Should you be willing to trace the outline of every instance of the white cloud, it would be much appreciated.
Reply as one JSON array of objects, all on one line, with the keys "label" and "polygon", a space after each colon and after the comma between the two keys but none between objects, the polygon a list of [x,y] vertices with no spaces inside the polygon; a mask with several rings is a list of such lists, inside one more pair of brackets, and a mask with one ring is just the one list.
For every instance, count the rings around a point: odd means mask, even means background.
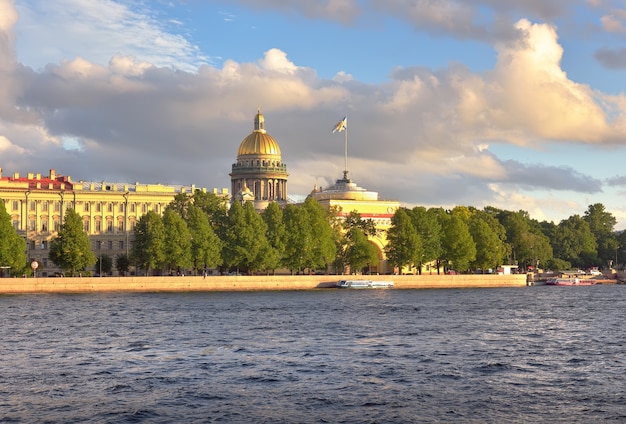
[{"label": "white cloud", "polygon": [[[225,61],[221,69],[207,64],[194,68],[200,56],[182,37],[168,34],[146,14],[112,2],[59,0],[62,7],[52,7],[50,2],[20,3],[26,18],[23,28],[33,29],[42,21],[39,12],[50,17],[37,32],[69,25],[35,50],[36,55],[52,45],[60,49],[42,57],[48,61],[37,70],[16,64],[9,41],[13,36],[13,20],[0,20],[1,47],[10,54],[0,58],[0,87],[20,87],[15,91],[0,93],[0,101],[28,117],[17,119],[11,110],[0,110],[0,150],[18,152],[9,162],[19,171],[53,167],[76,178],[229,186],[228,172],[240,141],[251,132],[256,107],[261,106],[269,133],[278,140],[290,173],[290,193],[307,194],[315,184],[328,185],[341,176],[344,163],[342,138],[331,135],[331,126],[346,113],[350,116],[350,172],[360,186],[379,191],[383,197],[431,205],[456,204],[490,205],[526,210],[539,214],[551,202],[525,194],[524,189],[598,193],[600,182],[572,169],[555,166],[538,167],[503,161],[490,152],[489,146],[511,143],[539,148],[546,142],[574,142],[598,145],[615,143],[626,134],[623,123],[626,104],[623,96],[609,96],[571,80],[561,67],[563,48],[559,45],[556,26],[521,20],[510,33],[518,36],[495,45],[497,56],[494,69],[479,74],[458,63],[435,71],[422,67],[399,67],[391,70],[391,80],[381,84],[364,84],[339,71],[331,81],[319,78],[314,69],[298,66],[280,48],[269,48],[259,60],[249,62]],[[430,17],[444,25],[447,20],[462,20],[464,8],[450,1],[451,10],[430,10]],[[73,22],[64,10],[86,18],[87,26]],[[63,140],[79,140],[80,149],[65,150]],[[329,2],[334,8],[354,3]],[[65,57],[64,50],[85,52]],[[2,5],[13,11],[12,3],[0,0]],[[18,56],[23,55],[29,46],[22,44]],[[1,167],[9,168],[5,158]]]},{"label": "white cloud", "polygon": [[34,0],[27,2],[18,2],[20,25],[26,32],[18,35],[18,60],[37,69],[64,59],[73,59],[72,52],[80,51],[82,57],[89,61],[103,65],[108,63],[111,57],[118,55],[135,57],[142,61],[147,61],[156,66],[172,67],[178,69],[193,70],[210,60],[202,55],[198,48],[182,36],[168,32],[161,22],[150,14],[149,10],[136,7],[132,8],[133,3],[125,4],[113,1],[97,0]]}]

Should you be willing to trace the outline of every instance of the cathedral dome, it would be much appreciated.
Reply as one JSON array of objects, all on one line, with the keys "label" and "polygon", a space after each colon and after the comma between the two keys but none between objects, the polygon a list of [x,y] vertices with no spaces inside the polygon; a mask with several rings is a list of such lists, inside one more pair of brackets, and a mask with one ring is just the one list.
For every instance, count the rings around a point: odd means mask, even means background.
[{"label": "cathedral dome", "polygon": [[255,119],[254,131],[243,140],[240,145],[238,151],[238,156],[245,155],[269,155],[280,156],[281,152],[278,144],[273,137],[268,134],[267,133],[264,127],[264,118],[259,109]]}]

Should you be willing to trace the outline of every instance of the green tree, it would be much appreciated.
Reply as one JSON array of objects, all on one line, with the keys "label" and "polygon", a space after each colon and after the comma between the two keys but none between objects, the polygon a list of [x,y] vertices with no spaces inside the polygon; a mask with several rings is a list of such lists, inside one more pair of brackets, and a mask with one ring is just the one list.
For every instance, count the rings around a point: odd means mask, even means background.
[{"label": "green tree", "polygon": [[204,192],[197,189],[193,195],[193,204],[202,210],[206,214],[213,229],[218,235],[227,224],[228,223],[229,205],[229,201],[227,197],[218,195],[210,192]]},{"label": "green tree", "polygon": [[233,202],[229,211],[224,241],[223,255],[225,262],[229,267],[236,268],[237,271],[243,271],[251,273],[257,270],[266,269],[266,265],[264,255],[269,254],[270,247],[266,237],[266,225],[261,217],[254,208],[253,204],[249,202],[242,205],[237,202]]},{"label": "green tree", "polygon": [[130,258],[125,254],[119,254],[116,258],[115,263],[116,261],[116,268],[121,275],[125,275],[129,272],[130,264]]},{"label": "green tree", "polygon": [[150,211],[141,217],[135,226],[134,232],[135,236],[135,242],[132,249],[131,256],[137,265],[146,271],[147,276],[151,270],[162,270],[166,263],[165,248],[166,241],[165,230],[161,217],[155,211]]},{"label": "green tree", "polygon": [[365,233],[359,226],[355,226],[348,231],[347,236],[349,243],[347,247],[345,256],[347,265],[349,265],[351,271],[361,271],[366,267],[378,262],[378,249],[373,244],[369,242]]},{"label": "green tree", "polygon": [[476,255],[474,260],[469,264],[472,268],[485,270],[494,268],[503,263],[507,251],[504,239],[506,235],[504,227],[498,222],[496,218],[484,212],[477,211],[470,216],[468,223],[468,228],[476,247]]},{"label": "green tree", "polygon": [[247,223],[248,231],[254,236],[250,239],[251,243],[247,249],[252,253],[248,267],[252,271],[267,270],[274,267],[278,260],[278,255],[269,242],[267,238],[267,225],[259,213],[255,210],[254,206],[251,202],[247,202],[244,206],[245,219]]},{"label": "green tree", "polygon": [[450,266],[459,271],[466,271],[470,268],[470,263],[476,259],[476,246],[468,227],[463,218],[457,215],[450,215],[450,217],[444,221],[442,242],[443,254],[443,258]]},{"label": "green tree", "polygon": [[408,211],[412,223],[417,232],[421,242],[422,255],[419,259],[419,271],[421,274],[422,264],[429,263],[440,258],[442,251],[441,242],[442,232],[442,228],[437,217],[435,210],[422,207],[416,207]]},{"label": "green tree", "polygon": [[598,255],[598,263],[593,264],[597,266],[611,266],[617,255],[617,251],[619,244],[614,233],[614,228],[617,222],[615,217],[605,209],[604,205],[600,203],[589,205],[583,217],[589,224],[590,229],[596,238]]},{"label": "green tree", "polygon": [[26,272],[27,268],[26,247],[26,241],[20,236],[12,225],[10,216],[6,211],[4,202],[0,200],[0,266],[5,267],[10,267],[10,273],[13,275],[20,275]]},{"label": "green tree", "polygon": [[166,243],[164,244],[165,258],[165,262],[171,273],[174,269],[178,270],[188,268],[193,265],[191,249],[191,236],[186,223],[180,215],[171,209],[165,211],[162,219],[164,230]]},{"label": "green tree", "polygon": [[64,220],[56,237],[51,240],[49,256],[50,260],[63,270],[72,276],[84,271],[95,264],[97,260],[95,255],[91,250],[90,241],[88,235],[84,232],[82,220],[79,214],[72,209],[67,209]]},{"label": "green tree", "polygon": [[95,269],[99,276],[108,275],[111,273],[113,266],[113,262],[111,257],[107,255],[100,255],[97,259],[95,266]]},{"label": "green tree", "polygon": [[572,265],[578,267],[583,267],[587,265],[586,261],[597,255],[597,244],[588,222],[578,215],[574,215],[560,222],[555,228],[551,238],[554,254],[554,256],[568,262]]},{"label": "green tree", "polygon": [[272,249],[270,256],[266,258],[266,265],[268,270],[274,270],[280,266],[285,250],[285,225],[283,221],[283,212],[277,202],[271,202],[261,215],[267,227],[266,237]]},{"label": "green tree", "polygon": [[208,217],[201,209],[192,204],[188,209],[188,217],[187,221],[191,236],[191,256],[193,265],[196,270],[201,269],[214,268],[222,264],[222,260],[221,253],[223,244],[211,226]]},{"label": "green tree", "polygon": [[311,270],[316,269],[321,269],[326,270],[336,256],[336,246],[333,229],[331,226],[331,218],[327,209],[320,205],[318,201],[309,196],[304,202],[303,206],[308,215],[309,226],[312,230],[310,234],[311,240],[311,255],[307,258],[308,262],[305,263],[305,267]]},{"label": "green tree", "polygon": [[385,248],[388,261],[391,265],[399,268],[401,273],[403,267],[419,263],[419,261],[422,256],[421,240],[405,208],[399,208],[394,214],[391,219],[391,226],[387,232],[387,237],[388,243]]},{"label": "green tree", "polygon": [[283,258],[283,265],[290,270],[293,275],[295,272],[299,273],[309,262],[309,258],[312,253],[312,234],[313,229],[310,227],[309,216],[304,207],[288,204],[283,211],[283,218],[285,225],[286,240],[285,245],[285,250]]},{"label": "green tree", "polygon": [[355,211],[351,211],[345,219],[343,225],[346,232],[350,232],[351,229],[355,228],[359,228],[362,230],[366,237],[373,237],[377,236],[378,232],[375,222],[371,219],[362,219],[361,214]]},{"label": "green tree", "polygon": [[165,211],[171,210],[175,212],[185,220],[187,220],[189,206],[193,204],[193,198],[186,193],[178,193],[170,203],[166,206]]}]

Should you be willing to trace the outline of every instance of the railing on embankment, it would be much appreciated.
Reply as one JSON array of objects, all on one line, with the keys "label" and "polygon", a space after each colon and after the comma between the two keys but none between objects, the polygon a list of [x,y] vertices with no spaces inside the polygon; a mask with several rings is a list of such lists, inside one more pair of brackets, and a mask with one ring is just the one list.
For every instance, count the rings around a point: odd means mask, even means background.
[{"label": "railing on embankment", "polygon": [[394,280],[394,289],[471,288],[506,287],[526,286],[526,275],[409,275],[363,276],[333,275],[298,276],[282,275],[274,276],[191,276],[157,277],[79,277],[45,278],[0,278],[0,294],[33,293],[79,293],[102,292],[175,292],[198,291],[264,291],[309,290],[334,287],[338,280],[347,279]]}]

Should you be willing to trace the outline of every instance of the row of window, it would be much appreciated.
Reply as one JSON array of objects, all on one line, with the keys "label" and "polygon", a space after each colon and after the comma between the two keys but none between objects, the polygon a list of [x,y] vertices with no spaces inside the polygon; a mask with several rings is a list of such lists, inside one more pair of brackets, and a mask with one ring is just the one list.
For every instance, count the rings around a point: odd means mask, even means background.
[{"label": "row of window", "polygon": [[[20,201],[16,200],[12,200],[12,211],[16,211],[20,210]],[[59,201],[52,202],[54,212],[60,212],[61,206],[61,202]],[[42,212],[48,212],[49,208],[49,202],[44,200],[41,204]],[[78,204],[82,203],[84,212],[90,212],[90,202],[77,202]],[[95,212],[97,213],[102,212],[103,203],[99,202],[95,202]],[[148,212],[150,204],[145,203],[141,205],[141,212],[144,214]],[[29,211],[36,211],[36,203],[39,201],[29,201]],[[114,212],[114,203],[107,203],[106,206],[107,212]],[[130,213],[136,213],[137,209],[137,205],[134,203],[130,203]],[[125,207],[125,203],[118,203],[118,211],[123,214]],[[155,212],[159,213],[160,205],[156,204],[154,207]]]},{"label": "row of window", "polygon": [[[28,231],[36,231],[37,229],[36,220],[30,219],[28,225]],[[101,220],[95,220],[95,233],[101,233],[103,232]],[[113,225],[113,221],[106,221],[106,233],[113,233],[114,229]],[[46,217],[41,223],[41,232],[48,232],[48,221]],[[90,233],[90,221],[86,218],[83,223],[83,228],[85,232]],[[57,233],[60,229],[60,222],[56,219],[53,223],[53,231]],[[124,232],[124,224],[123,220],[118,221],[117,230],[119,232]],[[13,219],[12,224],[16,230],[20,230],[20,223],[18,219]],[[136,223],[135,220],[131,220],[130,223],[131,231],[133,231]]]},{"label": "row of window", "polygon": [[[97,239],[96,241],[92,241],[92,250],[114,250],[115,243],[111,240],[107,241],[106,243]],[[40,243],[40,250],[48,250],[49,246],[49,242],[43,239]],[[35,240],[28,240],[28,248],[32,251],[36,249],[36,244]],[[118,250],[124,250],[125,246],[124,242],[125,241],[121,240],[117,242],[117,246]]]}]

